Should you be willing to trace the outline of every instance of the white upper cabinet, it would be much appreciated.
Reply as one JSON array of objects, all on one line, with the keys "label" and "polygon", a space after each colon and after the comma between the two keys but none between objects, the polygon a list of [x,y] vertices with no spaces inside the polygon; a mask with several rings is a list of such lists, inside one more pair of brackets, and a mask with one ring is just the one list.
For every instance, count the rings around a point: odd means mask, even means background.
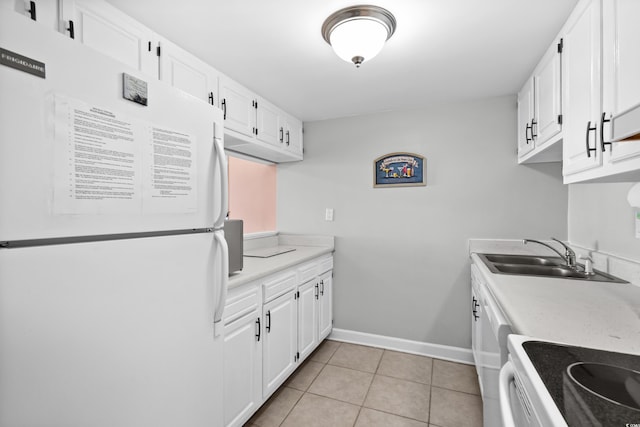
[{"label": "white upper cabinet", "polygon": [[243,86],[231,79],[225,76],[221,76],[219,84],[221,100],[220,105],[224,114],[224,119],[225,129],[245,136],[254,137],[256,126],[256,99],[255,95]]},{"label": "white upper cabinet", "polygon": [[0,13],[10,10],[15,12],[46,26],[55,31],[57,31],[59,26],[58,3],[56,0],[35,0],[31,1],[25,0],[0,0]]},{"label": "white upper cabinet", "polygon": [[640,3],[636,0],[581,0],[564,28],[565,44],[563,66],[564,103],[563,158],[564,183],[589,182],[619,182],[640,180],[640,87],[640,49],[640,27],[636,22],[640,12]]},{"label": "white upper cabinet", "polygon": [[229,150],[277,163],[302,160],[303,155],[302,142],[302,122],[283,111],[263,98],[253,93],[240,84],[221,74],[219,82],[220,92],[220,104],[225,116],[225,148]]},{"label": "white upper cabinet", "polygon": [[157,36],[149,29],[106,2],[91,0],[61,0],[61,21],[60,31],[84,44],[94,48],[102,53],[141,71],[149,76],[158,77],[158,59],[156,51],[156,42]]},{"label": "white upper cabinet", "polygon": [[[535,141],[536,149],[543,147],[548,143],[553,143],[557,141],[562,129],[561,87],[561,57],[563,46],[562,38],[560,41],[554,42],[543,57],[540,63],[534,72],[533,81],[534,79],[535,107],[534,121],[532,124],[532,136]],[[555,160],[561,160],[560,156]]]},{"label": "white upper cabinet", "polygon": [[166,39],[159,40],[159,76],[161,80],[194,96],[215,106],[219,106],[218,73],[214,68],[199,59]]},{"label": "white upper cabinet", "polygon": [[551,45],[534,71],[533,75],[528,79],[518,95],[518,163],[530,163],[556,161],[562,161],[562,146],[559,142],[562,136],[561,95],[561,65],[562,41],[560,38]]},{"label": "white upper cabinet", "polygon": [[289,115],[285,115],[284,133],[280,142],[284,144],[288,151],[301,160],[303,155],[303,126],[301,121]]},{"label": "white upper cabinet", "polygon": [[257,116],[256,133],[257,139],[275,146],[280,146],[281,142],[283,139],[283,132],[282,116],[280,110],[263,98],[257,98],[256,104],[257,102],[256,112]]},{"label": "white upper cabinet", "polygon": [[168,84],[222,109],[224,114],[226,139],[224,148],[276,163],[303,160],[302,122],[221,73],[205,62],[170,41],[165,39],[103,0],[0,0],[0,11],[11,11],[24,15],[28,19],[33,19],[133,68],[150,77],[162,80]]},{"label": "white upper cabinet", "polygon": [[571,181],[570,175],[598,167],[603,163],[599,144],[599,136],[601,77],[600,61],[601,43],[601,0],[584,0],[579,3],[567,22],[563,35],[564,42],[563,57],[563,98],[564,102],[563,157],[563,174],[567,183]]},{"label": "white upper cabinet", "polygon": [[534,144],[532,136],[532,122],[534,119],[534,101],[533,103],[534,92],[533,88],[534,82],[530,77],[518,94],[518,154],[519,159],[522,158],[534,149]]},{"label": "white upper cabinet", "polygon": [[608,0],[603,3],[603,109],[600,126],[604,126],[602,149],[607,167],[614,172],[626,172],[640,167],[637,160],[640,155],[640,142],[627,141],[608,143],[612,141],[621,141],[635,135],[637,140],[640,128],[640,26],[637,21],[640,16],[640,2],[636,0]]}]

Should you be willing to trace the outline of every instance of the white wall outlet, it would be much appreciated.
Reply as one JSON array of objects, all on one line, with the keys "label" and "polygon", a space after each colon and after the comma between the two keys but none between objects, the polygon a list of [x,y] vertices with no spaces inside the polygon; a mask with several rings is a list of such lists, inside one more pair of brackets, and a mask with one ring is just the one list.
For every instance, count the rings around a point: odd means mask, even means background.
[{"label": "white wall outlet", "polygon": [[326,208],[325,213],[325,220],[328,221],[333,221],[334,219],[334,209],[332,208]]}]

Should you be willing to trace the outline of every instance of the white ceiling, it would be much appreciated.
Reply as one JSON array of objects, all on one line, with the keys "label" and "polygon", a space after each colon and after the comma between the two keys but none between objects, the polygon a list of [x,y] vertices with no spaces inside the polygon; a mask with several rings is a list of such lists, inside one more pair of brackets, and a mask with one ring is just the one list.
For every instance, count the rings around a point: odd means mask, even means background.
[{"label": "white ceiling", "polygon": [[577,0],[376,0],[373,4],[386,8],[394,14],[398,24],[396,32],[379,55],[359,68],[339,59],[321,36],[321,26],[326,17],[338,9],[358,3],[346,0],[184,0],[171,2],[152,0],[107,0],[112,4],[275,104],[305,121],[310,121],[390,110],[408,109],[464,100],[516,93],[546,49],[552,42]]}]

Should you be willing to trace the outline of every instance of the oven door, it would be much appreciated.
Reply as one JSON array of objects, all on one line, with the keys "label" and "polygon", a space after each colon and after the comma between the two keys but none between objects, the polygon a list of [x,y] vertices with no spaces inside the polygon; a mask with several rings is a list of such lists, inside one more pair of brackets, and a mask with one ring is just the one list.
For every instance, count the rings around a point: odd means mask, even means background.
[{"label": "oven door", "polygon": [[511,360],[509,360],[502,368],[500,372],[500,382],[499,386],[500,398],[500,408],[503,427],[542,427],[533,410],[528,396]]}]

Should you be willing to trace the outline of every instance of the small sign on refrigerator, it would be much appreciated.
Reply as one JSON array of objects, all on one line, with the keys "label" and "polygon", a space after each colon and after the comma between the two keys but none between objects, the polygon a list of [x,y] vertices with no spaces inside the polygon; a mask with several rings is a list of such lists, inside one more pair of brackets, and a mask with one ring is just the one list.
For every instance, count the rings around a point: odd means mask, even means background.
[{"label": "small sign on refrigerator", "polygon": [[148,102],[147,82],[127,74],[128,73],[123,73],[123,97],[128,100],[138,103],[142,105],[147,106]]}]

